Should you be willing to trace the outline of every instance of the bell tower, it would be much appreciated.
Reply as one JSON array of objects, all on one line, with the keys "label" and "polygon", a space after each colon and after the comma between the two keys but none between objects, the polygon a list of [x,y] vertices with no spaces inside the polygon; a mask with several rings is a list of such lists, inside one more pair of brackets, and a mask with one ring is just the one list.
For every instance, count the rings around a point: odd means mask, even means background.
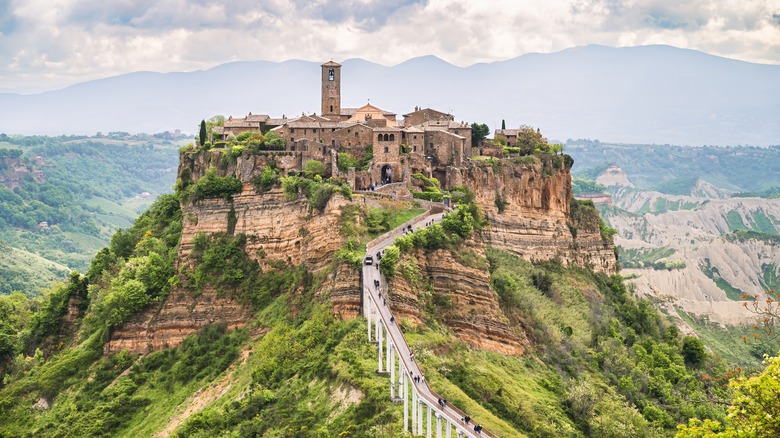
[{"label": "bell tower", "polygon": [[339,120],[341,113],[340,66],[342,65],[332,61],[322,64],[322,100],[321,115],[335,120]]}]

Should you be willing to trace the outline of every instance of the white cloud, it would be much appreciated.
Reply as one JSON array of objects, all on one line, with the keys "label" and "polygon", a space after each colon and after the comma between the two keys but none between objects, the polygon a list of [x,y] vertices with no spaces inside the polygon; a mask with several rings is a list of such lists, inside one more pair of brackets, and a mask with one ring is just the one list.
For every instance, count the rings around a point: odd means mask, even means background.
[{"label": "white cloud", "polygon": [[550,0],[542,2],[509,0],[482,2],[467,0],[284,0],[254,1],[178,0],[0,0],[0,85],[7,90],[44,88],[138,70],[171,71],[202,69],[233,60],[339,59],[360,57],[384,64],[394,64],[415,56],[433,54],[455,64],[464,65],[510,58],[529,52],[547,52],[593,43],[618,46],[666,43],[753,62],[780,63],[780,0],[695,0],[684,2],[673,0]]}]

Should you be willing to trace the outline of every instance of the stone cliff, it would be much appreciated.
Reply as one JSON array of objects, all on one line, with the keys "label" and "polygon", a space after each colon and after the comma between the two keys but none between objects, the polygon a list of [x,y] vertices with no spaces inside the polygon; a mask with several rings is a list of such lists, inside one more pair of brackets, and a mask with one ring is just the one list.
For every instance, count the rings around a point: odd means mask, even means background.
[{"label": "stone cliff", "polygon": [[464,341],[480,349],[515,355],[523,354],[526,344],[524,333],[513,331],[507,318],[500,308],[497,295],[490,287],[490,277],[482,246],[471,240],[465,248],[458,248],[459,252],[468,251],[472,265],[460,260],[449,250],[432,251],[416,250],[401,261],[399,271],[390,284],[389,304],[395,314],[420,324],[427,316],[426,310],[430,311]]},{"label": "stone cliff", "polygon": [[[316,273],[332,263],[335,251],[345,244],[336,227],[341,214],[341,208],[350,201],[335,193],[323,213],[311,215],[305,199],[289,200],[277,186],[266,193],[258,193],[252,181],[271,160],[283,171],[300,167],[300,158],[283,154],[261,156],[245,154],[233,160],[224,160],[218,151],[182,153],[178,177],[190,178],[195,181],[204,176],[209,168],[216,168],[218,176],[236,176],[243,184],[243,189],[230,200],[219,198],[204,199],[182,205],[183,219],[182,236],[179,249],[179,263],[187,263],[196,233],[228,233],[229,216],[233,216],[235,234],[242,233],[247,234],[246,253],[266,268],[270,260],[282,260],[292,266],[303,264]],[[231,327],[242,326],[249,317],[249,310],[236,300],[211,288],[198,295],[184,285],[173,290],[165,302],[137,315],[112,333],[110,342],[106,344],[106,351],[116,352],[126,349],[137,354],[177,345],[186,337],[206,325],[223,321]],[[359,271],[341,266],[324,285],[337,312],[346,317],[356,317],[360,308]]]},{"label": "stone cliff", "polygon": [[565,263],[592,267],[594,271],[611,274],[616,272],[617,262],[612,241],[601,239],[598,217],[572,218],[570,212],[572,194],[570,170],[572,163],[569,156],[539,156],[514,160],[503,160],[495,164],[488,162],[475,162],[463,167],[451,169],[447,179],[452,187],[463,185],[475,192],[476,201],[485,213],[490,224],[483,233],[486,245],[510,251],[530,260],[545,260],[559,258]]},{"label": "stone cliff", "polygon": [[[361,308],[360,273],[356,267],[333,264],[335,252],[344,246],[344,238],[338,233],[341,213],[351,201],[336,193],[322,212],[312,214],[305,199],[289,200],[277,186],[265,192],[257,190],[253,181],[271,161],[283,172],[301,168],[301,157],[286,153],[244,154],[232,158],[227,151],[182,152],[179,170],[180,180],[197,181],[213,168],[218,176],[234,176],[242,182],[244,188],[230,199],[208,198],[182,204],[183,228],[179,251],[179,268],[188,270],[194,237],[199,233],[242,233],[247,236],[245,252],[265,269],[271,260],[282,260],[290,266],[304,265],[314,272],[326,272],[318,297],[331,302],[335,312],[345,318],[358,317]],[[571,185],[568,156],[543,156],[514,161],[503,160],[497,164],[477,162],[448,170],[449,186],[465,185],[473,191],[490,224],[469,246],[484,261],[483,247],[490,246],[508,250],[531,260],[559,258],[564,262],[592,266],[595,271],[615,273],[616,262],[612,243],[600,239],[598,222],[576,223],[570,217]],[[447,250],[427,254],[419,253],[414,257],[417,274],[430,284],[436,301],[437,316],[465,341],[480,348],[510,354],[522,354],[527,343],[521,330],[514,330],[499,307],[496,295],[491,289],[487,266],[474,267],[457,261]],[[183,283],[165,301],[132,318],[112,333],[106,351],[115,352],[125,349],[139,354],[177,345],[187,336],[208,324],[225,321],[230,327],[242,326],[250,318],[250,310],[235,299],[212,288],[196,294]],[[393,284],[391,303],[401,315],[420,321],[419,287],[412,280],[399,277]]]}]

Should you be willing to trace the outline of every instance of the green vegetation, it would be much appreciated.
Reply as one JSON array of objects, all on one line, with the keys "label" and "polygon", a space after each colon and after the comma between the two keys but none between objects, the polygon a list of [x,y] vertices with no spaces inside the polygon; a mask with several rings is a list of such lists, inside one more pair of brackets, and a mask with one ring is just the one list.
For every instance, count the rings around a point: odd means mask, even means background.
[{"label": "green vegetation", "polygon": [[[428,325],[408,332],[412,349],[427,378],[442,396],[467,410],[502,436],[511,436],[520,432],[533,436],[655,436],[673,434],[677,424],[695,416],[722,421],[725,413],[717,402],[728,395],[727,389],[713,381],[712,376],[723,376],[722,364],[701,349],[697,342],[681,336],[674,325],[665,322],[647,301],[636,300],[618,277],[607,277],[577,268],[564,268],[559,261],[530,263],[504,251],[487,249],[492,286],[498,295],[502,309],[512,324],[522,328],[532,344],[522,358],[471,350],[440,326],[432,315],[428,315]],[[428,286],[421,284],[418,293],[423,294]]]},{"label": "green vegetation", "polygon": [[334,193],[339,193],[348,199],[352,199],[352,193],[350,188],[345,181],[333,178],[329,178],[325,180],[319,175],[308,172],[297,173],[289,172],[287,176],[281,177],[282,190],[290,200],[295,200],[302,194],[308,201],[310,211],[315,210],[323,212],[329,200]]},{"label": "green vegetation", "polygon": [[215,168],[210,168],[203,177],[199,178],[194,184],[188,186],[184,194],[184,200],[194,202],[207,198],[223,198],[231,202],[233,195],[241,192],[243,185],[239,179],[233,176],[217,176]]},{"label": "green vegetation", "polygon": [[[285,150],[285,141],[274,131],[270,131],[263,133],[259,131],[247,131],[235,136],[230,134],[226,140],[222,141],[215,141],[213,147],[227,150],[235,153],[236,156],[245,151],[251,154],[256,154],[265,151],[281,151]],[[184,151],[192,151],[196,150],[195,146],[189,145]],[[205,150],[209,149],[211,145],[201,143],[201,147]],[[224,124],[224,117],[222,117],[222,124]]]},{"label": "green vegetation", "polygon": [[709,259],[706,258],[702,260],[700,267],[701,271],[709,278],[714,281],[719,288],[724,291],[728,298],[735,301],[740,301],[744,299],[744,292],[741,290],[733,286],[726,280],[722,277],[717,267],[712,265]]},{"label": "green vegetation", "polygon": [[479,146],[485,139],[490,133],[490,128],[486,124],[472,123],[471,126],[471,144],[475,147]]},{"label": "green vegetation", "polygon": [[655,270],[668,270],[681,269],[686,266],[684,262],[680,260],[663,260],[672,256],[676,251],[670,247],[625,249],[618,246],[618,258],[620,263],[623,268],[651,268]]},{"label": "green vegetation", "polygon": [[[487,224],[483,213],[473,201],[473,193],[467,192],[466,197],[454,212],[447,213],[442,219],[441,223],[435,223],[426,227],[396,238],[395,242],[385,249],[385,254],[380,263],[380,271],[389,278],[393,277],[401,254],[415,247],[433,250],[458,245],[474,231],[480,231]],[[392,256],[388,257],[388,251],[392,252]]]},{"label": "green vegetation", "polygon": [[262,193],[266,192],[279,183],[279,177],[280,171],[272,162],[265,166],[261,174],[252,178],[252,182],[254,185],[257,192]]},{"label": "green vegetation", "polygon": [[685,312],[675,306],[676,313],[687,325],[693,329],[698,337],[703,340],[704,344],[716,354],[725,360],[730,366],[745,368],[749,370],[760,370],[765,355],[773,355],[780,351],[780,342],[770,339],[759,341],[755,340],[748,342],[744,341],[752,338],[756,330],[749,325],[738,326],[724,325],[709,321],[706,317],[700,317]]},{"label": "green vegetation", "polygon": [[592,200],[579,200],[572,198],[570,204],[570,222],[569,227],[573,237],[576,239],[578,231],[582,230],[590,232],[594,232],[598,229],[602,240],[611,241],[613,237],[618,231],[613,228],[609,227],[606,223],[600,216]]},{"label": "green vegetation", "polygon": [[574,171],[575,175],[594,178],[610,164],[615,163],[629,174],[632,182],[642,189],[649,189],[654,187],[679,193],[685,190],[691,180],[702,179],[722,188],[744,192],[761,193],[766,192],[770,196],[773,187],[780,187],[780,148],[768,148],[744,146],[728,147],[716,147],[712,146],[696,147],[661,145],[615,144],[583,140],[569,140],[566,145],[567,152],[579,163]]},{"label": "green vegetation", "polygon": [[780,435],[780,424],[776,418],[780,413],[780,398],[778,398],[778,380],[780,380],[780,358],[775,357],[766,359],[766,367],[761,373],[751,376],[738,375],[731,381],[730,385],[733,390],[733,395],[728,410],[728,416],[722,421],[707,419],[702,421],[698,418],[691,419],[687,424],[680,425],[676,437],[681,438],[708,437],[716,438],[741,437],[771,437]]},{"label": "green vegetation", "polygon": [[594,180],[582,177],[572,177],[572,186],[573,194],[576,195],[589,194],[606,193],[606,187],[598,183]]},{"label": "green vegetation", "polygon": [[[0,294],[18,290],[30,297],[36,296],[55,279],[64,280],[71,269],[86,270],[94,253],[107,244],[111,236],[117,229],[130,226],[133,219],[149,205],[158,194],[168,191],[175,176],[177,161],[176,143],[171,135],[137,136],[112,133],[107,137],[84,137],[0,136],[3,146],[16,149],[0,149],[0,178],[5,178],[7,186],[0,185],[0,238],[9,249],[4,253],[15,256],[0,260]],[[44,221],[49,227],[38,227]]]},{"label": "green vegetation", "polygon": [[347,173],[349,168],[354,168],[358,171],[363,171],[368,170],[368,167],[373,159],[373,145],[369,145],[365,149],[362,157],[356,157],[348,153],[339,153],[337,156],[337,168],[342,172]]},{"label": "green vegetation", "polygon": [[435,178],[429,178],[419,173],[413,175],[413,179],[420,181],[422,184],[422,192],[413,191],[412,194],[414,198],[423,199],[436,202],[442,202],[444,198],[444,192],[441,191],[439,181]]}]

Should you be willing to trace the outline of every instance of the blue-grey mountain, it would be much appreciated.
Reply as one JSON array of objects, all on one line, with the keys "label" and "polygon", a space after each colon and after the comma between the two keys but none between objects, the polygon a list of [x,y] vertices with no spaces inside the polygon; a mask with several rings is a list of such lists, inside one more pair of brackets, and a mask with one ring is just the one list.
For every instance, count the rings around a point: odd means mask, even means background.
[{"label": "blue-grey mountain", "polygon": [[[451,110],[469,122],[483,122],[496,129],[505,118],[509,127],[525,124],[541,127],[550,138],[598,138],[621,142],[702,145],[780,145],[780,66],[753,64],[667,46],[616,48],[585,46],[550,54],[529,54],[505,61],[459,68],[432,56],[417,58],[389,67],[358,59],[344,60],[345,72],[344,106],[360,106],[370,99],[373,105],[393,112],[416,106]],[[279,111],[287,115],[318,111],[317,79],[321,62],[292,60],[279,63],[262,61],[223,64],[208,70],[183,73],[138,72],[79,84],[61,90],[32,95],[0,94],[0,132],[32,134],[91,133],[102,131],[156,132],[177,129],[194,133],[198,130],[194,122],[216,114],[233,115]]]}]

